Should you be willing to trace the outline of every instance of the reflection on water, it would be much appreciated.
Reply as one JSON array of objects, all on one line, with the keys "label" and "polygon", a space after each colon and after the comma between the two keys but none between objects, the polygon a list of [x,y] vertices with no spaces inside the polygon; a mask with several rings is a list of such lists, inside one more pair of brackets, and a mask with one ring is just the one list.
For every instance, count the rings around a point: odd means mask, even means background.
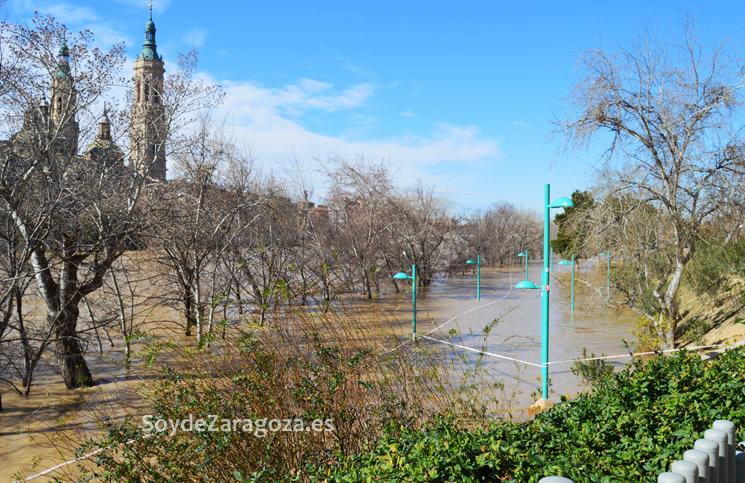
[{"label": "reflection on water", "polygon": [[[481,302],[476,302],[476,274],[437,277],[431,285],[417,289],[418,333],[464,346],[538,364],[540,360],[540,290],[512,290],[525,274],[519,266],[508,270],[481,269]],[[95,430],[95,415],[104,412],[123,414],[122,407],[136,409],[139,400],[133,392],[139,382],[156,376],[156,372],[137,367],[136,373],[129,373],[121,362],[118,348],[101,356],[88,358],[99,386],[81,391],[67,391],[52,367],[40,372],[31,396],[22,397],[6,392],[4,396],[5,411],[0,413],[0,479],[5,481],[18,470],[29,468],[32,457],[43,458],[36,472],[70,458],[72,448],[56,448],[45,435],[61,428]],[[599,290],[578,283],[575,287],[576,312],[570,312],[570,267],[556,267],[551,281],[550,342],[549,361],[565,361],[582,357],[584,347],[588,353],[613,355],[627,353],[623,340],[630,340],[635,317],[627,310],[608,310],[605,295],[605,279],[595,282]],[[513,408],[524,408],[534,401],[530,393],[540,392],[540,368],[470,352],[425,339],[420,342],[430,347],[441,347],[442,357],[460,361],[465,369],[479,364],[495,379],[503,382]],[[402,337],[398,340],[389,335],[380,339],[387,350],[406,340],[411,333],[411,293],[407,292],[378,297],[372,306],[360,297],[346,297],[345,308],[358,314],[360,322],[377,320],[382,314]],[[552,398],[558,399],[558,395],[575,394],[583,388],[570,370],[571,362],[550,366]],[[530,265],[529,278],[535,282],[540,280],[541,263],[536,262]],[[583,266],[577,276],[590,277],[589,271]],[[493,325],[486,338],[483,329]],[[625,364],[616,360],[614,364],[620,368]]]}]

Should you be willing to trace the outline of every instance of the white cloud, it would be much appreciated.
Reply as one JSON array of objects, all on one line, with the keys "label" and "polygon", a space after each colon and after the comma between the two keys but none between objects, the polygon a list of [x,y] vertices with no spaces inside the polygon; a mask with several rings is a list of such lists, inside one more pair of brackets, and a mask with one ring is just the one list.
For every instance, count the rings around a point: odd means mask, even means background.
[{"label": "white cloud", "polygon": [[21,12],[37,11],[43,15],[52,15],[61,23],[69,25],[81,25],[97,21],[101,18],[90,8],[77,6],[66,3],[52,3],[36,1],[22,0],[17,0],[11,5],[17,10]]},{"label": "white cloud", "polygon": [[[352,137],[349,131],[335,135],[327,135],[314,132],[302,126],[298,120],[289,118],[288,113],[297,116],[312,110],[333,111],[361,107],[374,91],[373,86],[361,84],[345,89],[337,94],[331,84],[302,78],[295,84],[276,89],[266,88],[248,83],[224,82],[226,97],[222,112],[231,135],[237,143],[250,145],[261,164],[270,169],[277,169],[289,159],[296,157],[308,172],[318,169],[317,159],[323,161],[329,156],[339,156],[351,159],[360,155],[373,159],[387,159],[396,173],[396,180],[403,186],[413,184],[418,178],[447,191],[456,190],[461,180],[456,163],[478,163],[500,157],[499,143],[496,139],[484,137],[476,127],[437,123],[433,124],[432,133],[427,136],[404,135],[385,139],[362,139]],[[316,173],[313,180],[317,188],[321,188],[322,182]],[[351,134],[360,135],[367,130],[352,130]],[[350,117],[356,120],[361,114],[353,112]]]},{"label": "white cloud", "polygon": [[533,126],[528,123],[523,121],[512,121],[512,125],[528,130],[533,130]]},{"label": "white cloud", "polygon": [[337,94],[329,92],[333,90],[333,85],[328,83],[304,78],[294,84],[290,84],[280,88],[263,88],[252,84],[244,83],[227,82],[223,84],[229,97],[227,101],[239,113],[266,110],[281,112],[297,116],[311,110],[330,112],[362,106],[375,90],[372,85],[365,83],[358,84],[348,88]]},{"label": "white cloud", "polygon": [[414,118],[419,116],[410,110],[406,110],[408,111],[405,111],[400,114],[402,117],[409,118]]},{"label": "white cloud", "polygon": [[182,39],[185,43],[190,44],[196,47],[202,47],[204,44],[209,33],[205,30],[196,28],[188,31],[183,35]]}]

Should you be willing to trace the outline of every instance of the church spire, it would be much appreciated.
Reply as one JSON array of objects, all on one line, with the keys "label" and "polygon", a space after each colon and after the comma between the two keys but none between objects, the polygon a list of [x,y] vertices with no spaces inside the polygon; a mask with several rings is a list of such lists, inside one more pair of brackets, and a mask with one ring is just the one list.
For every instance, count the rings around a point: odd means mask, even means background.
[{"label": "church spire", "polygon": [[137,58],[135,62],[133,79],[134,83],[134,93],[131,113],[130,140],[131,155],[130,162],[143,174],[152,178],[165,181],[166,177],[166,133],[165,114],[162,98],[164,82],[164,64],[156,49],[155,34],[156,29],[152,19],[152,3],[150,9],[150,16],[145,28],[145,39],[142,52]]},{"label": "church spire", "polygon": [[103,113],[99,120],[99,130],[98,135],[96,139],[98,141],[111,141],[111,124],[107,114],[107,109],[104,103]]},{"label": "church spire", "polygon": [[155,37],[156,31],[155,25],[152,19],[152,4],[150,4],[150,16],[145,27],[145,40],[143,45],[143,49],[140,55],[141,58],[162,60],[160,56],[158,55]]},{"label": "church spire", "polygon": [[70,68],[69,64],[70,58],[69,49],[64,39],[58,53],[58,68],[56,74],[58,78],[62,78],[67,77],[70,73]]},{"label": "church spire", "polygon": [[51,120],[55,128],[56,134],[55,142],[59,150],[69,155],[77,155],[79,128],[76,118],[77,107],[75,83],[71,73],[71,53],[64,38],[58,53],[56,74],[53,79],[52,85],[50,110]]}]

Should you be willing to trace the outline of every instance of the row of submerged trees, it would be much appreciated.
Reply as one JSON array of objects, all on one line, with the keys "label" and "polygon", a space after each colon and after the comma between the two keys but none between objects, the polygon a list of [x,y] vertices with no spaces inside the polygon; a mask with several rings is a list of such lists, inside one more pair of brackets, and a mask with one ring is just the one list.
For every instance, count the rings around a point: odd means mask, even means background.
[{"label": "row of submerged trees", "polygon": [[[308,201],[309,186],[261,174],[248,151],[238,149],[211,120],[208,112],[222,100],[219,88],[195,80],[196,53],[181,56],[178,67],[166,80],[158,97],[165,108],[152,127],[165,126],[166,133],[157,149],[165,149],[176,174],[166,183],[148,177],[149,166],[128,167],[130,119],[124,102],[111,96],[110,88],[127,83],[119,77],[125,57],[123,44],[104,52],[94,46],[90,31],[74,36],[50,17],[37,17],[31,27],[2,23],[3,56],[0,60],[0,97],[3,140],[0,151],[0,381],[22,394],[29,394],[38,365],[57,361],[67,388],[87,387],[94,382],[85,353],[121,342],[126,362],[132,355],[132,342],[145,335],[147,322],[170,323],[205,347],[225,323],[248,319],[263,325],[274,307],[312,304],[327,310],[342,293],[363,293],[369,300],[382,290],[397,290],[391,275],[416,263],[421,285],[430,283],[437,272],[464,270],[466,260],[479,254],[487,264],[504,264],[525,247],[538,252],[540,225],[533,215],[506,203],[474,216],[456,216],[448,200],[421,184],[410,189],[397,188],[385,163],[366,160],[330,159],[320,167],[328,191],[324,206]],[[90,149],[81,155],[71,145],[69,125],[77,121],[81,141],[93,139],[103,101],[107,103],[113,142],[93,157]],[[51,92],[53,116],[38,106],[41,98]],[[61,71],[71,83],[65,90],[55,80]],[[64,59],[55,54],[62,43],[70,44]]]}]

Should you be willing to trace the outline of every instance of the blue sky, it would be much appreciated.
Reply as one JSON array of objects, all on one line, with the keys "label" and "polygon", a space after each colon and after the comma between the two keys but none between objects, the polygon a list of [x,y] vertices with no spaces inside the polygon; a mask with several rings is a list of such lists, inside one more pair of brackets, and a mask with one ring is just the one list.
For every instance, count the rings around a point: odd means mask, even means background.
[{"label": "blue sky", "polygon": [[[387,160],[401,186],[413,185],[418,178],[450,197],[461,211],[486,208],[496,201],[507,201],[540,212],[544,183],[551,182],[554,198],[593,184],[597,152],[556,153],[561,140],[548,138],[552,121],[565,117],[565,99],[577,79],[577,57],[585,50],[629,45],[643,29],[655,31],[663,40],[679,41],[685,12],[693,14],[704,42],[727,39],[745,53],[745,6],[744,2],[690,1],[561,2],[445,1],[290,1],[200,2],[189,0],[155,1],[154,7],[158,46],[168,69],[176,63],[176,54],[196,45],[200,54],[200,73],[223,86],[228,97],[219,114],[237,143],[251,148],[263,170],[281,173],[293,157],[310,171],[330,155]],[[28,21],[36,10],[54,15],[72,30],[91,29],[103,45],[125,40],[132,60],[141,48],[149,1],[129,0],[86,1],[8,0],[5,9],[9,21]],[[324,189],[317,173],[314,200],[321,201]]]}]

